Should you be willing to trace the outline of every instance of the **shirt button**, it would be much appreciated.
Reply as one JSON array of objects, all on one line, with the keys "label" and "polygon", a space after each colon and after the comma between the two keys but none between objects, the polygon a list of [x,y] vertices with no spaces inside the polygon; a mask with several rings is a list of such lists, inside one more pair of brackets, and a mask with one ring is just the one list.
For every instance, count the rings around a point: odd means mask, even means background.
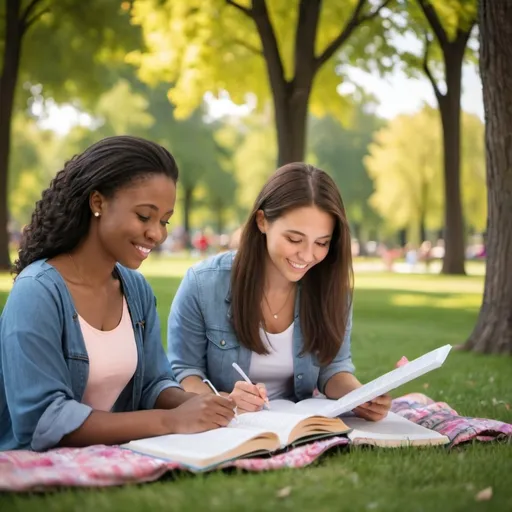
[{"label": "shirt button", "polygon": [[303,376],[302,374],[298,374],[297,377],[297,379],[301,380]]},{"label": "shirt button", "polygon": [[221,346],[225,346],[226,344],[225,340],[221,340],[220,344]]}]

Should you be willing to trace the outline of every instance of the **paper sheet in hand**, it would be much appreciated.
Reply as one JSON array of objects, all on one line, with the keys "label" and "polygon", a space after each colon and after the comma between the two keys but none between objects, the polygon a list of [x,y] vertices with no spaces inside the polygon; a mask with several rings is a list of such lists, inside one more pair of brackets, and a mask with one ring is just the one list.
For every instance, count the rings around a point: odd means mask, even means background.
[{"label": "paper sheet in hand", "polygon": [[383,375],[363,386],[334,401],[323,407],[321,413],[329,417],[334,417],[352,410],[362,404],[369,401],[435,369],[439,368],[445,361],[451,349],[451,345],[446,345],[427,353],[412,361]]}]

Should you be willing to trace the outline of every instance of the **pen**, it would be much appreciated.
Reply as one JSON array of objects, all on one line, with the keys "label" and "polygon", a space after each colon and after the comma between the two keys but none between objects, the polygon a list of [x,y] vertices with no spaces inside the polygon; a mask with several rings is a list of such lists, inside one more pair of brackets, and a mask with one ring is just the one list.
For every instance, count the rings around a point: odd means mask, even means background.
[{"label": "pen", "polygon": [[217,396],[222,396],[219,393],[210,381],[211,380],[205,379],[203,379],[203,382],[207,384]]},{"label": "pen", "polygon": [[[207,384],[217,396],[221,396],[209,379],[203,379],[203,382]],[[237,413],[237,408],[236,406],[233,410],[235,415],[235,420],[236,420],[238,416]]]},{"label": "pen", "polygon": [[[236,362],[232,363],[233,368],[237,371],[246,382],[250,384],[254,384],[252,382],[249,378]],[[270,410],[270,406],[268,398],[266,398],[265,401],[265,407],[269,410]]]}]

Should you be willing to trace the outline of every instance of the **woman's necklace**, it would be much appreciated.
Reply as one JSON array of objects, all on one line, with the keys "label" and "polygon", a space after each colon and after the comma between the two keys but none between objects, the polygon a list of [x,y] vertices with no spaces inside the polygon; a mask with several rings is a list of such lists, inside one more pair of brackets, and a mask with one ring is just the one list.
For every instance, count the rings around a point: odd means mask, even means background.
[{"label": "woman's necklace", "polygon": [[76,273],[80,278],[82,282],[84,285],[88,284],[84,278],[77,265],[73,257],[72,257],[71,253],[67,253],[72,262],[75,269]]},{"label": "woman's necklace", "polygon": [[265,292],[263,292],[265,301],[270,312],[274,318],[274,319],[278,319],[278,315],[279,315],[286,305],[293,289],[295,287],[291,286],[289,291],[283,304],[279,310],[277,312],[273,313],[270,306],[268,299]]}]

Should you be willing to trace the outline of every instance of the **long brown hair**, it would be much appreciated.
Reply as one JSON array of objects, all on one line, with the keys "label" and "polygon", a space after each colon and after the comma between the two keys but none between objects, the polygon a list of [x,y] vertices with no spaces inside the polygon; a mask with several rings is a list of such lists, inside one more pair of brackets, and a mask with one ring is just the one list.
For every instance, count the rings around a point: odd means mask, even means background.
[{"label": "long brown hair", "polygon": [[341,196],[335,183],[327,173],[310,165],[302,163],[289,163],[278,169],[269,179],[260,191],[242,233],[238,250],[233,263],[231,278],[232,322],[235,333],[242,345],[259,354],[268,353],[259,336],[259,327],[263,321],[262,302],[267,256],[266,238],[260,231],[256,223],[257,211],[262,210],[267,220],[272,222],[291,210],[302,207],[315,206],[332,215],[335,220],[335,226],[328,253],[324,260],[310,269],[301,280],[300,309],[300,324],[304,339],[303,351],[315,354],[322,365],[329,364],[339,351],[345,334],[352,300],[353,278],[350,231]]}]

